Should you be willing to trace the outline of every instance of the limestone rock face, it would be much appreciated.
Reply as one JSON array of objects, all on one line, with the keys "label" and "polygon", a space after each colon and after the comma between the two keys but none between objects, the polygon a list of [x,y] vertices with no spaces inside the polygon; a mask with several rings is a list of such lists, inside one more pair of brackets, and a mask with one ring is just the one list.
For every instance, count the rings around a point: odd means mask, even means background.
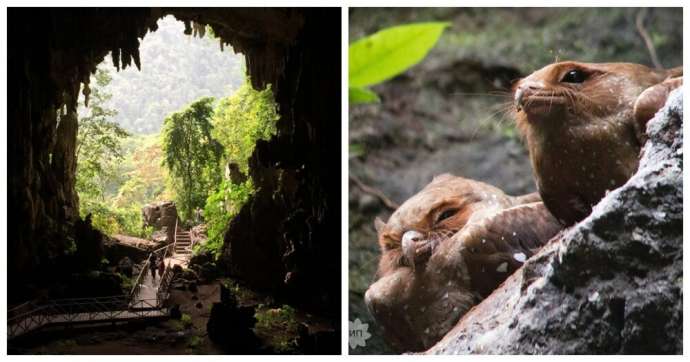
[{"label": "limestone rock face", "polygon": [[337,280],[340,275],[340,189],[341,175],[339,166],[340,148],[336,139],[340,138],[340,131],[337,125],[341,109],[338,100],[328,95],[340,94],[340,50],[336,42],[323,42],[323,34],[333,37],[340,36],[338,14],[328,9],[301,12],[300,30],[292,42],[275,53],[277,63],[282,64],[286,70],[273,90],[281,118],[277,122],[277,135],[267,141],[259,140],[249,162],[249,176],[258,192],[243,207],[229,226],[225,238],[225,246],[221,260],[225,265],[227,272],[246,281],[253,287],[269,290],[295,303],[333,315],[339,315],[340,303],[340,284]]},{"label": "limestone rock face", "polygon": [[172,241],[175,233],[175,228],[178,217],[176,206],[173,201],[163,201],[145,205],[142,209],[142,215],[145,226],[152,226],[155,231],[164,230],[168,241]]},{"label": "limestone rock face", "polygon": [[475,353],[498,354],[588,354],[611,353],[650,354],[682,354],[682,273],[683,186],[682,181],[682,91],[672,93],[663,109],[648,123],[647,132],[649,140],[644,147],[638,171],[626,184],[606,195],[594,209],[590,216],[557,236],[491,295],[467,314],[445,337],[427,352],[431,354],[456,354]]}]

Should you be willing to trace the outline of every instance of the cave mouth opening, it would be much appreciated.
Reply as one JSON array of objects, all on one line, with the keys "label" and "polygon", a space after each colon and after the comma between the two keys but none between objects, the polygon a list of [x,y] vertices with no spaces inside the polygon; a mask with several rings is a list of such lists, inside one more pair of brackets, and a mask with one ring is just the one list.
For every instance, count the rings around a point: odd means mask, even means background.
[{"label": "cave mouth opening", "polygon": [[[120,52],[110,51],[96,68],[80,95],[77,110],[78,121],[76,183],[80,218],[89,215],[94,227],[109,235],[116,234],[150,239],[152,230],[162,227],[142,214],[142,207],[149,204],[182,199],[182,219],[188,228],[201,221],[206,200],[210,194],[219,192],[217,185],[232,176],[235,184],[245,181],[248,170],[247,159],[253,149],[251,142],[241,142],[241,138],[257,130],[248,126],[238,114],[252,109],[241,109],[239,102],[256,102],[257,94],[263,95],[268,106],[275,108],[271,92],[255,92],[248,84],[244,56],[225,47],[209,26],[192,23],[192,34],[185,34],[185,24],[170,14],[157,19],[155,30],[147,32],[139,44],[137,67],[126,67]],[[168,149],[175,149],[177,159],[187,159],[181,147],[163,147],[165,121],[205,97],[213,97],[212,101],[203,103],[206,116],[189,120],[178,126],[203,126],[202,132],[209,131],[213,134],[203,141],[217,142],[222,137],[222,152],[211,157],[195,157],[194,162],[206,163],[219,162],[225,164],[224,174],[194,190],[193,203],[187,201],[177,186],[181,181],[166,159]],[[272,123],[261,135],[268,139],[274,129]],[[227,207],[229,213],[236,213],[238,201]],[[89,105],[85,104],[85,94],[89,95]],[[176,139],[176,141],[193,141],[189,139]],[[214,210],[217,218],[221,210]]]},{"label": "cave mouth opening", "polygon": [[[258,139],[270,139],[276,133],[277,107],[269,82],[263,90],[256,90],[247,73],[244,56],[229,49],[223,39],[215,36],[210,25],[176,19],[173,15],[163,15],[139,38],[140,42],[135,49],[109,51],[93,69],[89,80],[81,84],[75,111],[67,104],[56,111],[57,144],[63,136],[74,138],[75,127],[67,124],[76,122],[76,144],[72,147],[75,165],[66,168],[75,184],[77,210],[76,237],[67,239],[66,252],[51,263],[50,267],[70,265],[69,273],[108,271],[119,275],[123,257],[142,266],[146,260],[136,253],[109,252],[96,244],[106,244],[106,250],[116,243],[142,246],[141,239],[154,242],[151,250],[177,239],[176,230],[193,228],[210,221],[202,213],[212,209],[212,244],[193,251],[220,254],[226,225],[253,193],[248,160]],[[180,216],[173,203],[174,222],[165,229],[163,205],[187,199],[174,185],[185,182],[175,177],[166,154],[166,126],[177,118],[187,121],[197,115],[200,101],[205,107],[207,114],[179,127],[178,133],[188,133],[195,123],[206,122],[201,134],[210,137],[197,143],[216,143],[221,149],[220,154],[197,157],[191,164],[207,162],[222,169],[196,192],[208,192],[194,198],[195,204],[184,205]],[[95,290],[85,282],[82,290],[76,284],[56,293],[61,297],[81,297],[111,294],[113,290]],[[144,206],[150,204],[159,215],[148,221]],[[51,152],[49,164],[69,163],[64,157],[54,157]],[[168,148],[179,148],[177,139],[170,138]],[[123,290],[133,282],[125,277],[121,283]],[[60,277],[57,273],[48,285],[54,286]],[[194,176],[195,184],[203,176],[197,172]],[[260,118],[250,112],[263,112]],[[161,232],[156,245],[155,232]]]},{"label": "cave mouth opening", "polygon": [[[222,19],[215,21],[225,35],[215,35],[212,25],[198,22],[199,15],[178,19],[174,11],[161,13],[153,9],[144,27],[137,26],[137,42],[105,52],[100,60],[92,55],[100,50],[82,46],[77,48],[77,54],[85,63],[71,69],[74,75],[62,74],[71,84],[58,84],[53,115],[44,118],[55,122],[46,163],[49,180],[57,184],[58,218],[46,226],[57,230],[45,230],[46,225],[35,225],[39,232],[48,232],[50,240],[37,247],[28,264],[34,264],[36,273],[20,273],[11,283],[10,306],[38,298],[86,297],[112,294],[115,289],[113,283],[103,288],[94,288],[90,282],[65,283],[74,275],[117,270],[118,260],[113,260],[103,245],[121,241],[138,243],[137,237],[151,239],[154,226],[147,225],[142,214],[143,205],[177,198],[177,193],[169,186],[177,182],[162,165],[162,130],[165,120],[201,98],[212,97],[212,127],[224,122],[225,142],[244,143],[230,145],[237,154],[223,155],[217,159],[222,165],[221,185],[209,184],[196,210],[203,209],[207,196],[214,193],[219,204],[216,208],[213,252],[219,253],[227,224],[253,192],[248,159],[258,139],[268,139],[276,133],[278,107],[269,80],[254,81],[250,78],[244,54],[229,47],[228,34]],[[256,132],[256,127],[245,132],[244,125],[226,124],[239,118],[237,114],[247,109],[227,109],[232,105],[255,102],[258,97],[273,111],[270,121],[257,134],[247,138],[245,133]],[[182,219],[180,225],[207,221],[196,212],[196,220]],[[151,108],[151,101],[158,98],[164,103]],[[119,29],[124,34],[121,38],[133,35],[131,30]],[[167,83],[159,77],[174,79]],[[175,99],[169,99],[171,94],[179,94]],[[89,76],[82,75],[90,67]],[[148,71],[152,67],[166,68]]]}]

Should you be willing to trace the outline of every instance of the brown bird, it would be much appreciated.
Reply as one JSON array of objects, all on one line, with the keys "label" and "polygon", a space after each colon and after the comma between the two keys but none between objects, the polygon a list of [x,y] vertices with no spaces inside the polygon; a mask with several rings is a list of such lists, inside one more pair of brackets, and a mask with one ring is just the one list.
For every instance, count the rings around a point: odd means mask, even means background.
[{"label": "brown bird", "polygon": [[517,126],[526,141],[539,194],[549,211],[566,226],[581,220],[590,214],[592,206],[604,196],[607,190],[612,190],[624,184],[637,169],[640,150],[645,140],[646,123],[664,103],[669,92],[682,84],[682,78],[672,78],[682,75],[682,67],[666,70],[651,69],[642,65],[627,63],[585,63],[569,61],[549,65],[520,80],[514,88]]},{"label": "brown bird", "polygon": [[408,200],[395,211],[386,224],[377,218],[376,223],[382,253],[377,274],[378,280],[370,286],[365,295],[365,301],[371,313],[383,328],[385,338],[399,351],[418,351],[429,347],[445,335],[470,308],[492,292],[495,288],[561,229],[560,225],[548,212],[535,194],[518,197],[508,196],[496,187],[480,182],[446,174],[437,177],[421,191]]}]

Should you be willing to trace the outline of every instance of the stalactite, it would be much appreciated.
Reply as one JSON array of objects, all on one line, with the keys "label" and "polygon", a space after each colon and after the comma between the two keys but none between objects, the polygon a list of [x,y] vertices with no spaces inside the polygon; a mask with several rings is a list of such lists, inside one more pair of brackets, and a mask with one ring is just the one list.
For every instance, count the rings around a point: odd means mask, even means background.
[{"label": "stalactite", "polygon": [[121,51],[121,55],[122,67],[123,70],[130,66],[131,62],[131,56],[130,51],[131,50],[126,47],[122,47],[120,51]]},{"label": "stalactite", "polygon": [[138,41],[136,49],[135,47],[132,54],[134,62],[138,70],[141,71],[140,53],[139,52]]},{"label": "stalactite", "polygon": [[89,105],[89,100],[91,91],[90,88],[88,78],[87,79],[84,83],[83,81],[83,90],[82,92],[84,96],[85,102],[85,107],[88,107]]},{"label": "stalactite", "polygon": [[119,47],[116,47],[111,50],[111,53],[112,61],[118,72],[120,69],[120,51]]},{"label": "stalactite", "polygon": [[197,22],[192,22],[193,30],[193,36],[196,37],[203,38],[205,35],[205,25]]}]

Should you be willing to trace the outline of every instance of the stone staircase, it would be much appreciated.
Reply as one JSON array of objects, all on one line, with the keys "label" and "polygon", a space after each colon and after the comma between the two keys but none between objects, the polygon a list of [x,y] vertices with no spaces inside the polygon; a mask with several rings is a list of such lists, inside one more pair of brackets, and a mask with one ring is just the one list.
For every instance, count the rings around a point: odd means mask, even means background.
[{"label": "stone staircase", "polygon": [[175,253],[180,254],[192,254],[192,244],[191,235],[189,231],[177,230],[176,235]]}]

